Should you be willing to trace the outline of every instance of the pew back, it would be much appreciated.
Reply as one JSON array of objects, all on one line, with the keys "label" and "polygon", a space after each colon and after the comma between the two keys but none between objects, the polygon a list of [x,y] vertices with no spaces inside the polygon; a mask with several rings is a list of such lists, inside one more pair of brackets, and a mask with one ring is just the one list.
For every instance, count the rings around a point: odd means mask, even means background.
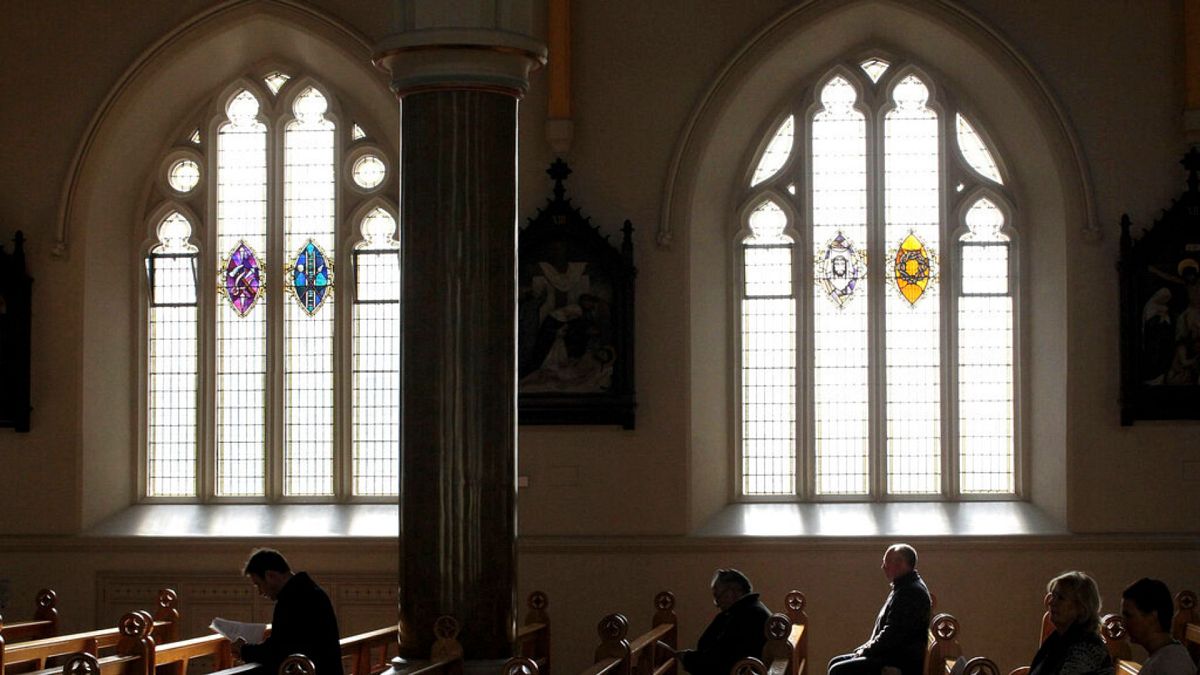
[{"label": "pew back", "polygon": [[57,594],[51,589],[43,588],[35,595],[35,610],[31,620],[14,622],[4,624],[0,621],[0,644],[8,644],[52,637],[58,634],[59,618],[57,607]]},{"label": "pew back", "polygon": [[517,632],[515,653],[534,661],[542,675],[550,675],[550,620],[547,612],[548,598],[544,592],[532,591],[527,600],[528,610],[524,624]]}]

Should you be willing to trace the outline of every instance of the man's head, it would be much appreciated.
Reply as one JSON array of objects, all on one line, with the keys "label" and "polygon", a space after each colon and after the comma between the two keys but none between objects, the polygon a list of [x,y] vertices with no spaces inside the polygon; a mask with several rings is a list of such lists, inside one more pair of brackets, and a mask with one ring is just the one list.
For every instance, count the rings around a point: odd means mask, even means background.
[{"label": "man's head", "polygon": [[886,550],[881,564],[881,568],[889,582],[901,577],[915,569],[917,564],[917,555],[915,549],[908,544],[898,543],[892,545]]},{"label": "man's head", "polygon": [[1149,578],[1142,578],[1125,589],[1122,594],[1122,613],[1130,638],[1134,643],[1145,647],[1156,634],[1170,633],[1173,603],[1168,587],[1161,581]]},{"label": "man's head", "polygon": [[715,605],[722,611],[727,610],[738,600],[751,592],[752,588],[749,580],[744,574],[735,569],[718,569],[714,574],[711,584],[712,593]]},{"label": "man's head", "polygon": [[285,558],[277,550],[266,548],[255,549],[245,563],[243,571],[244,575],[248,576],[260,594],[274,601],[285,584],[291,578],[292,574],[290,567]]}]

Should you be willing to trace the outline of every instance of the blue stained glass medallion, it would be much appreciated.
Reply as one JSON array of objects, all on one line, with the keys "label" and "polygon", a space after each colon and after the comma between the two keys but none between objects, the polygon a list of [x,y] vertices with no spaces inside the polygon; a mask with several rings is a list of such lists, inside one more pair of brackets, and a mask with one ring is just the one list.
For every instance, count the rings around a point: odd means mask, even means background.
[{"label": "blue stained glass medallion", "polygon": [[825,291],[827,298],[839,308],[843,307],[853,298],[858,284],[863,280],[865,269],[865,259],[852,242],[840,232],[828,244],[823,254],[817,257],[815,264],[815,277]]},{"label": "blue stained glass medallion", "polygon": [[227,298],[231,306],[239,317],[244,317],[249,313],[264,290],[264,273],[260,260],[253,250],[243,241],[239,242],[224,263],[221,270],[221,280],[219,288]]},{"label": "blue stained glass medallion", "polygon": [[323,250],[310,239],[297,253],[288,271],[290,275],[289,289],[299,304],[309,316],[314,315],[320,308],[333,287],[333,283],[331,266]]}]

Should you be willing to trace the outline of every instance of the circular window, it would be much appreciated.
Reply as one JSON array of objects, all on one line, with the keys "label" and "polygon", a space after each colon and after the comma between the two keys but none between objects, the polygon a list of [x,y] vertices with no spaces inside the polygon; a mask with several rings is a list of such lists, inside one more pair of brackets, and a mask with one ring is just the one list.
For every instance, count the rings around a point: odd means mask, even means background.
[{"label": "circular window", "polygon": [[371,154],[363,156],[353,163],[352,174],[354,182],[362,189],[370,190],[380,185],[383,181],[387,173],[385,164],[378,156]]},{"label": "circular window", "polygon": [[172,189],[180,193],[187,193],[192,191],[198,184],[200,177],[200,170],[197,162],[190,159],[179,159],[171,165],[168,172],[168,181]]}]

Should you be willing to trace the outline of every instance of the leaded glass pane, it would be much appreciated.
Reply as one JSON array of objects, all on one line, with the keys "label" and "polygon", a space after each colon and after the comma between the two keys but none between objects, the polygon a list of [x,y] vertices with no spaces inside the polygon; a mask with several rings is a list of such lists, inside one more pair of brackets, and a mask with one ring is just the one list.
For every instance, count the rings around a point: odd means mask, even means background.
[{"label": "leaded glass pane", "polygon": [[789,158],[793,146],[794,126],[794,116],[789,115],[777,128],[772,139],[764,151],[751,181],[751,186],[756,186],[776,174],[783,166]]},{"label": "leaded glass pane", "polygon": [[1003,183],[998,168],[990,150],[979,135],[972,124],[961,113],[956,116],[957,139],[959,148],[965,161],[976,171],[985,177],[999,184]]},{"label": "leaded glass pane", "polygon": [[767,200],[754,210],[749,219],[751,234],[743,245],[742,358],[742,490],[746,495],[782,495],[795,493],[796,447],[796,377],[795,300],[792,281],[792,240],[784,233],[788,218],[776,203]]},{"label": "leaded glass pane", "polygon": [[365,131],[357,124],[353,124],[351,136],[353,141],[361,140],[366,137]]},{"label": "leaded glass pane", "polygon": [[893,88],[895,108],[886,114],[884,126],[884,239],[892,268],[885,300],[885,400],[887,412],[887,454],[886,489],[889,494],[934,494],[941,490],[940,290],[936,275],[936,257],[940,244],[940,206],[939,138],[937,113],[927,106],[929,88],[915,75],[907,75]]},{"label": "leaded glass pane", "polygon": [[887,61],[877,58],[870,58],[860,64],[861,69],[868,75],[873,82],[877,83],[890,66]]},{"label": "leaded glass pane", "polygon": [[313,87],[298,95],[292,107],[296,117],[285,129],[284,170],[284,250],[294,257],[290,260],[288,280],[293,301],[284,302],[284,494],[290,496],[333,495],[334,386],[333,365],[335,226],[335,125],[325,117],[328,101]]},{"label": "leaded glass pane", "polygon": [[356,246],[356,301],[354,306],[353,419],[353,452],[354,494],[358,496],[386,496],[398,494],[399,475],[400,413],[400,272],[399,243],[393,236],[396,224],[391,215],[376,207],[365,217],[361,228],[364,240]]},{"label": "leaded glass pane", "polygon": [[190,159],[180,159],[173,163],[168,171],[168,182],[175,191],[186,194],[192,191],[199,182],[200,172],[198,163]]},{"label": "leaded glass pane", "polygon": [[979,199],[968,212],[965,220],[970,232],[963,236],[962,296],[958,303],[958,380],[959,402],[960,488],[964,494],[996,493],[1011,494],[1015,489],[1013,332],[1013,300],[1010,292],[1007,236],[1001,232],[1004,222],[1003,213],[988,199]]},{"label": "leaded glass pane", "polygon": [[868,490],[869,419],[868,312],[867,262],[864,249],[867,241],[867,197],[866,126],[863,114],[853,108],[858,93],[845,78],[835,77],[821,89],[822,108],[812,119],[812,147],[813,337],[813,393],[815,460],[815,485],[817,494],[865,494]]},{"label": "leaded glass pane", "polygon": [[353,179],[358,186],[367,190],[372,189],[380,185],[386,177],[386,166],[380,158],[374,155],[368,154],[357,159],[354,163],[352,170]]},{"label": "leaded glass pane", "polygon": [[160,243],[152,251],[148,265],[153,265],[151,296],[158,299],[149,309],[147,402],[148,406],[146,493],[148,497],[194,497],[197,492],[197,435],[196,416],[198,388],[198,321],[195,288],[195,247],[188,243],[191,226],[181,214],[172,211],[158,227]]},{"label": "leaded glass pane", "polygon": [[[218,275],[218,291],[225,292],[225,302],[217,302],[216,387],[216,495],[221,496],[262,496],[265,490],[266,310],[257,302],[235,304],[228,294],[229,264],[237,261],[239,271],[252,268],[241,248],[258,253],[266,251],[267,214],[267,128],[257,118],[259,103],[249,91],[241,90],[227,105],[228,122],[219,129],[216,140],[217,152],[216,198],[217,212],[217,246],[223,260]],[[247,289],[239,275],[233,287]],[[262,270],[264,260],[255,254],[255,262]]]},{"label": "leaded glass pane", "polygon": [[263,77],[264,82],[273,94],[278,94],[282,87],[290,78],[290,76],[279,71],[274,71]]}]

